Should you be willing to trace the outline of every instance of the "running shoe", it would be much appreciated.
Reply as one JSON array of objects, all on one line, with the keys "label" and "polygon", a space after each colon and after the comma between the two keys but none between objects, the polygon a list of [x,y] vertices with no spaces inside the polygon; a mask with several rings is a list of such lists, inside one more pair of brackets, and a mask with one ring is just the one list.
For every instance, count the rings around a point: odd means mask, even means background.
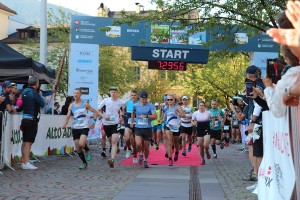
[{"label": "running shoe", "polygon": [[249,186],[245,188],[249,191],[254,191],[255,190],[257,186],[257,181],[256,183],[250,186]]},{"label": "running shoe", "polygon": [[186,156],[186,149],[183,149],[182,154],[184,156]]},{"label": "running shoe", "polygon": [[144,168],[149,168],[148,161],[144,161]]},{"label": "running shoe", "polygon": [[137,157],[133,157],[133,164],[137,164],[138,162],[138,161]]},{"label": "running shoe", "polygon": [[29,162],[27,164],[23,164],[25,163],[21,164],[21,169],[26,170],[35,170],[39,168],[35,166]]},{"label": "running shoe", "polygon": [[220,144],[220,149],[224,149],[224,145],[222,141]]},{"label": "running shoe", "polygon": [[178,156],[179,152],[175,152],[174,161],[176,162],[178,160]]},{"label": "running shoe", "polygon": [[168,153],[166,152],[165,154],[165,158],[168,158]]},{"label": "running shoe", "polygon": [[213,158],[217,158],[217,154],[215,154],[214,153]]},{"label": "running shoe", "polygon": [[169,160],[169,166],[173,166],[173,161],[171,160]]},{"label": "running shoe", "polygon": [[205,160],[206,159],[202,158],[201,165],[205,165]]},{"label": "running shoe", "polygon": [[138,162],[141,166],[142,165],[143,157],[143,155],[139,155]]},{"label": "running shoe", "polygon": [[191,152],[192,148],[192,145],[190,144],[189,143],[188,152]]},{"label": "running shoe", "polygon": [[80,168],[78,169],[82,170],[87,168],[87,163],[84,163],[78,167]]},{"label": "running shoe", "polygon": [[206,157],[207,159],[211,159],[211,155],[210,155],[209,151],[206,151]]},{"label": "running shoe", "polygon": [[155,149],[158,150],[159,150],[159,145],[157,145]]},{"label": "running shoe", "polygon": [[128,149],[126,152],[126,157],[127,159],[130,158],[132,152],[130,152],[132,151]]},{"label": "running shoe", "polygon": [[86,161],[90,161],[92,156],[91,157],[91,152],[89,151],[87,151],[86,156]]},{"label": "running shoe", "polygon": [[105,151],[102,151],[101,156],[104,158],[108,157],[107,156]]},{"label": "running shoe", "polygon": [[114,160],[113,159],[109,159],[108,162],[108,164],[110,168],[114,168]]}]

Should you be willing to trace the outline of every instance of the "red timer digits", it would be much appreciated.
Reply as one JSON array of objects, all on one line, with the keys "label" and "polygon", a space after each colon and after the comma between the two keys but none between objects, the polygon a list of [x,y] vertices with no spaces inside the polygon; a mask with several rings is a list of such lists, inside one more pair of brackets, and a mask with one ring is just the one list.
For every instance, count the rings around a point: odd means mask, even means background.
[{"label": "red timer digits", "polygon": [[186,69],[186,64],[185,62],[175,61],[149,61],[148,64],[148,69],[152,69],[165,70],[170,70],[181,71],[185,71]]}]

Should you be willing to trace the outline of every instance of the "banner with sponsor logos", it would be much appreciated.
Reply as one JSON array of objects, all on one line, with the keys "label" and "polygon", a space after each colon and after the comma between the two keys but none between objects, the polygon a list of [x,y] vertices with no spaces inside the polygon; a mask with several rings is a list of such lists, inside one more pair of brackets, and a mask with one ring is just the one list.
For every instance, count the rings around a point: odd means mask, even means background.
[{"label": "banner with sponsor logos", "polygon": [[[31,151],[34,155],[39,156],[57,155],[67,153],[73,152],[75,147],[74,145],[71,126],[72,120],[70,120],[67,128],[63,129],[61,128],[65,120],[66,116],[54,115],[46,115],[42,114],[40,121],[38,125],[38,133],[35,140],[34,144],[32,146]],[[7,113],[6,118],[6,122],[4,128],[4,134],[5,132],[3,143],[4,147],[4,151],[3,155],[4,163],[8,165],[13,166],[18,162],[21,156],[22,134],[20,127],[22,116],[20,115],[12,115]]]},{"label": "banner with sponsor logos", "polygon": [[[234,26],[230,28],[230,31],[217,29],[209,31],[210,30],[204,30],[201,32],[195,32],[191,27],[179,28],[179,23],[175,22],[163,24],[152,24],[149,22],[137,22],[131,26],[127,24],[115,25],[114,21],[119,19],[113,18],[109,18],[86,16],[80,16],[74,15],[71,19],[71,43],[94,44],[113,46],[141,47],[166,48],[198,49],[215,50],[225,49],[229,51],[256,52],[278,52],[278,45],[265,33],[258,34],[250,37],[252,31],[246,30],[241,30]],[[212,40],[215,42],[211,45],[203,45]],[[228,45],[231,40],[235,45]],[[169,37],[165,37],[167,33],[171,33]],[[224,41],[223,37],[226,37],[226,42],[219,42]],[[191,35],[186,33],[191,32]]]},{"label": "banner with sponsor logos", "polygon": [[263,114],[263,123],[264,121],[263,129],[264,139],[263,137],[264,147],[264,156],[261,164],[259,168],[258,177],[258,197],[263,200],[267,199],[286,200],[290,200],[294,187],[296,178],[292,155],[290,139],[289,124],[289,119],[288,115],[284,117],[280,118],[275,118],[270,111],[264,111]]},{"label": "banner with sponsor logos", "polygon": [[99,44],[83,44],[71,43],[70,57],[69,78],[69,82],[68,95],[72,96],[75,88],[80,88],[82,92],[82,100],[88,100],[93,108],[98,108],[98,85],[99,75],[98,71],[99,67]]}]

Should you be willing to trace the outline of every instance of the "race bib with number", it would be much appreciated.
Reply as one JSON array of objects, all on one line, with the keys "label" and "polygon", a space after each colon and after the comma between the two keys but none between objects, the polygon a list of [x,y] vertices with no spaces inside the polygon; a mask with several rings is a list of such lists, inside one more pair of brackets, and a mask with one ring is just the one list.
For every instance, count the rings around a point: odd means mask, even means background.
[{"label": "race bib with number", "polygon": [[224,128],[224,130],[229,130],[230,126],[229,128],[229,125],[225,125]]},{"label": "race bib with number", "polygon": [[142,119],[138,119],[137,123],[138,122],[137,124],[140,125],[148,125],[148,118],[144,118]]},{"label": "race bib with number", "polygon": [[233,123],[234,126],[237,126],[239,124],[238,120],[234,120]]}]

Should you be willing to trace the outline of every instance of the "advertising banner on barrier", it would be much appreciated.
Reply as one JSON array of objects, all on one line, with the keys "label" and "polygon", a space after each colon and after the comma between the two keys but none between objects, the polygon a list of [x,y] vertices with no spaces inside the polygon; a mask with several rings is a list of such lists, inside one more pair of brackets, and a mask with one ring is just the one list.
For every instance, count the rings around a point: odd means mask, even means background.
[{"label": "advertising banner on barrier", "polygon": [[258,197],[263,200],[268,199],[286,200],[290,200],[293,190],[296,178],[295,175],[295,171],[293,163],[290,139],[289,125],[288,120],[288,116],[280,118],[275,118],[270,111],[265,111],[263,113],[263,117],[264,127],[263,125],[264,156],[261,164],[259,168],[258,177]]},{"label": "advertising banner on barrier", "polygon": [[98,108],[98,80],[99,75],[98,71],[99,67],[99,44],[80,44],[72,43],[71,46],[70,55],[69,78],[69,82],[68,95],[73,96],[74,88],[80,88],[82,93],[82,100],[88,100],[93,108]]},{"label": "advertising banner on barrier", "polygon": [[[66,116],[54,115],[42,115],[39,124],[38,129],[38,133],[36,137],[35,142],[32,146],[31,151],[34,155],[39,156],[56,155],[73,152],[75,146],[74,145],[71,126],[72,120],[70,120],[68,125],[66,129],[61,128],[64,122]],[[7,114],[7,118],[5,127],[4,131],[5,135],[3,143],[4,147],[4,163],[13,167],[18,161],[21,156],[22,132],[20,129],[20,127],[22,116],[20,115],[15,115]]]}]

